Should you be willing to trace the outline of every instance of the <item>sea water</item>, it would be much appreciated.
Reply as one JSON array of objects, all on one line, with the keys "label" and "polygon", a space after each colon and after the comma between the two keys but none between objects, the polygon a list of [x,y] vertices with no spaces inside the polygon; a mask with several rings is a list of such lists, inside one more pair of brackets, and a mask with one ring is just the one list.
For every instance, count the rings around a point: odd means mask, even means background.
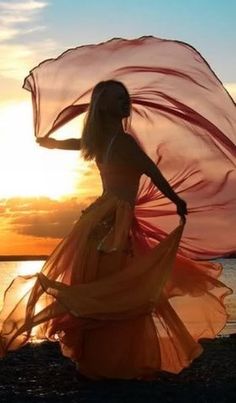
[{"label": "sea water", "polygon": [[[227,335],[232,333],[236,333],[236,293],[235,295],[236,287],[236,259],[217,259],[216,261],[222,263],[224,268],[223,273],[219,279],[228,286],[233,289],[234,293],[232,295],[225,297],[225,304],[227,308],[229,315],[229,319],[226,326],[221,333],[221,335]],[[42,268],[44,261],[42,260],[34,261],[14,261],[0,262],[0,309],[1,309],[3,301],[5,291],[10,284],[16,276],[23,275],[33,274],[37,272]]]}]

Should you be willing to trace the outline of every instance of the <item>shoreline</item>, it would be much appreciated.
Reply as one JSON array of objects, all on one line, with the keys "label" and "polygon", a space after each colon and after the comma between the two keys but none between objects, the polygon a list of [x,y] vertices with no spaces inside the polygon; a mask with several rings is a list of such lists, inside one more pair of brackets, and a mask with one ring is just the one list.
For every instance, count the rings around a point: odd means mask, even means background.
[{"label": "shoreline", "polygon": [[50,256],[48,255],[0,255],[0,263],[3,262],[7,262],[24,261],[30,261],[41,260],[45,260]]},{"label": "shoreline", "polygon": [[[44,260],[48,259],[51,256],[49,255],[0,255],[0,263],[3,262],[7,262],[5,261],[12,262],[17,261]],[[213,259],[208,259],[209,261],[213,261],[219,259],[226,259],[224,260],[236,259],[236,254],[231,255],[233,256],[226,256],[220,257]],[[201,261],[200,259],[199,261]]]},{"label": "shoreline", "polygon": [[39,403],[54,402],[99,403],[146,402],[151,403],[164,402],[171,402],[224,403],[229,403],[235,401],[236,393],[236,362],[235,358],[236,344],[236,335],[229,337],[220,337],[213,340],[201,340],[204,350],[202,354],[187,368],[177,375],[165,372],[161,372],[155,381],[119,380],[112,380],[81,382],[76,379],[75,366],[70,359],[63,357],[57,342],[44,342],[40,344],[29,344],[17,351],[8,353],[7,357],[0,360],[0,402],[13,402],[17,403],[30,402]]}]

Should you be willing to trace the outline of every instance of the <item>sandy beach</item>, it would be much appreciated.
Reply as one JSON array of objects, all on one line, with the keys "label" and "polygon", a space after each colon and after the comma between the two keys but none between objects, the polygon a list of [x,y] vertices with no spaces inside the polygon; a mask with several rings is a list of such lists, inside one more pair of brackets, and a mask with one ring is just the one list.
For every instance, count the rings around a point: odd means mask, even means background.
[{"label": "sandy beach", "polygon": [[40,344],[28,345],[16,352],[11,352],[4,359],[0,360],[0,402],[71,402],[86,403],[94,402],[102,403],[106,402],[113,403],[144,402],[148,403],[157,402],[184,402],[215,403],[234,402],[236,398],[236,335],[226,338],[218,338],[214,340],[201,340],[205,352],[188,368],[182,371],[180,375],[175,375],[163,372],[156,381],[126,381],[118,380],[114,381],[82,382],[77,380],[74,365],[70,360],[63,357],[60,352],[58,344],[46,342]]}]

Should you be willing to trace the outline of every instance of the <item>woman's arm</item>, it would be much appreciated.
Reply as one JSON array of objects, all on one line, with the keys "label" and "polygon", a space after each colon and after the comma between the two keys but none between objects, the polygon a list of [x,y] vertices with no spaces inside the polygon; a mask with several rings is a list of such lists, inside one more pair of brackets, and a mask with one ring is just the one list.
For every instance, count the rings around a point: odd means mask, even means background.
[{"label": "woman's arm", "polygon": [[45,147],[50,149],[54,149],[73,150],[80,150],[81,148],[81,139],[76,139],[58,140],[51,138],[38,138],[36,141],[40,146]]},{"label": "woman's arm", "polygon": [[127,158],[127,161],[129,161],[133,164],[145,174],[150,177],[152,181],[161,192],[174,203],[176,204],[177,208],[177,213],[183,217],[187,212],[187,206],[185,201],[178,196],[165,178],[161,172],[151,159],[146,155],[135,140],[131,135],[127,135],[126,146],[123,148]]}]

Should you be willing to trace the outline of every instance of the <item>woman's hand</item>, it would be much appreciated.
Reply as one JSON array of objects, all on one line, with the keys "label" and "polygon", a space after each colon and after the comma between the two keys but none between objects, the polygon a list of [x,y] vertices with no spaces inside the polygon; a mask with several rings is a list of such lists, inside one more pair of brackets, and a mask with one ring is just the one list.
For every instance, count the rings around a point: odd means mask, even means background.
[{"label": "woman's hand", "polygon": [[186,222],[186,217],[184,216],[188,214],[187,209],[187,205],[185,201],[182,199],[180,197],[176,203],[177,209],[177,214],[180,216],[184,223]]},{"label": "woman's hand", "polygon": [[56,140],[52,138],[38,138],[36,141],[40,146],[45,147],[51,149],[57,148],[57,142],[58,144],[57,140]]}]

